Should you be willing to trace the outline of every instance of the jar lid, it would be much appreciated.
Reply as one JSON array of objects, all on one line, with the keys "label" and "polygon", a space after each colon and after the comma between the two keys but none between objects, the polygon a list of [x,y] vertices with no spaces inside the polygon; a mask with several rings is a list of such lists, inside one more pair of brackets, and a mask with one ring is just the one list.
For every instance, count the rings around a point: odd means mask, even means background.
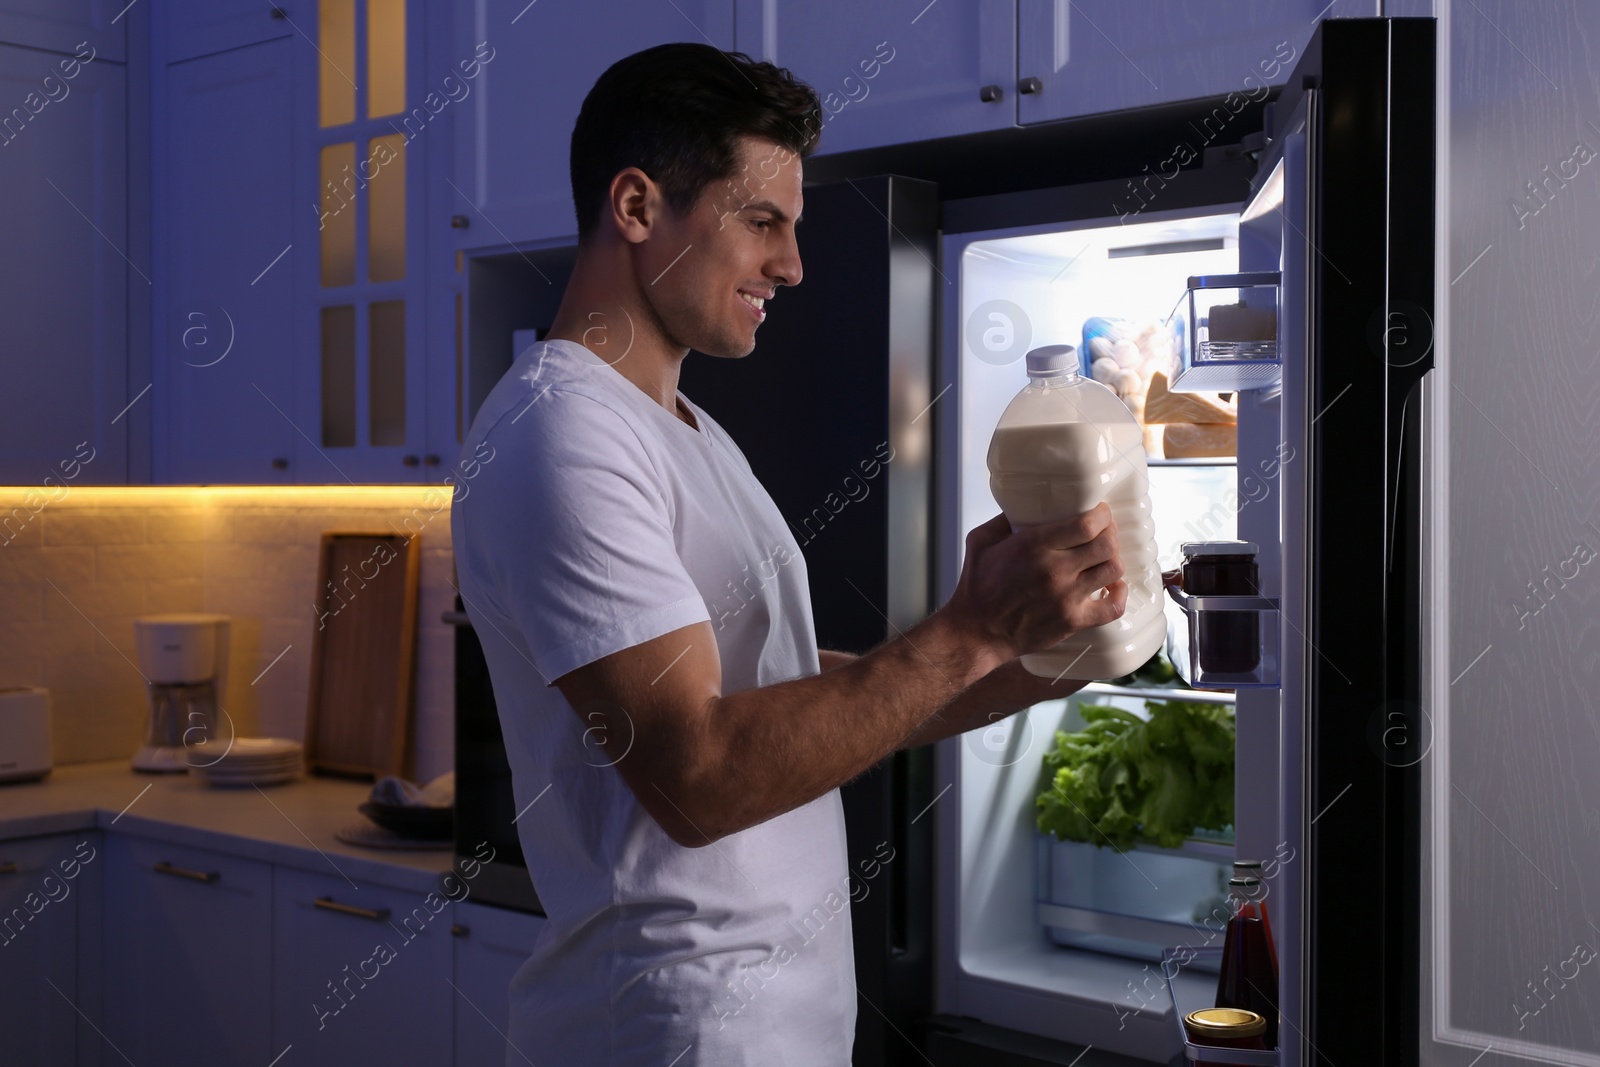
[{"label": "jar lid", "polygon": [[1258,551],[1258,544],[1250,542],[1235,540],[1221,541],[1185,542],[1179,546],[1186,559],[1214,557],[1243,556],[1254,557]]},{"label": "jar lid", "polygon": [[1262,1015],[1249,1010],[1230,1008],[1208,1008],[1194,1011],[1185,1016],[1185,1021],[1192,1034],[1197,1037],[1241,1038],[1262,1035],[1266,1028],[1266,1020]]}]

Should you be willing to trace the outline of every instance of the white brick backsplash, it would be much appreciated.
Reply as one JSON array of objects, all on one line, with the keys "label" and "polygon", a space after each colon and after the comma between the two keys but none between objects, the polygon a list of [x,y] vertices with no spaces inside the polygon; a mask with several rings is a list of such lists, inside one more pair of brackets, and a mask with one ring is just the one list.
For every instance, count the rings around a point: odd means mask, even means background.
[{"label": "white brick backsplash", "polygon": [[[251,492],[151,488],[149,504],[139,502],[139,490],[82,488],[34,513],[24,506],[24,490],[0,488],[0,685],[46,685],[52,690],[57,763],[127,758],[142,740],[148,705],[135,654],[131,619],[145,613],[209,611],[232,617],[225,707],[242,734],[303,738],[313,629],[317,558],[323,531],[419,532],[422,555],[415,718],[415,774],[424,781],[453,766],[453,632],[438,616],[454,607],[447,491],[422,486],[373,495],[365,489],[348,505],[326,491],[286,489]],[[286,646],[293,646],[255,685],[251,684]]]},{"label": "white brick backsplash", "polygon": [[45,545],[75,545],[142,544],[147,540],[143,509],[134,507],[104,508],[75,508],[71,506],[75,498],[70,495],[66,500],[46,508],[35,521],[42,525]]}]

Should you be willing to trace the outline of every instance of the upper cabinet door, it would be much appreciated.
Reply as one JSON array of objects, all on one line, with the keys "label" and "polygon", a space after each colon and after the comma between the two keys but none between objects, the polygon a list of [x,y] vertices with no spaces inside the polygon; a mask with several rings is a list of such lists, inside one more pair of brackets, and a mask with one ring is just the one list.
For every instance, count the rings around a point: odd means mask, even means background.
[{"label": "upper cabinet door", "polygon": [[823,154],[1005,128],[1014,124],[1015,0],[815,0],[780,5],[773,0],[738,0],[738,49],[788,69],[815,89],[823,104],[822,135],[816,152]]},{"label": "upper cabinet door", "polygon": [[477,75],[457,128],[456,212],[466,217],[468,228],[458,231],[463,246],[483,247],[552,238],[576,238],[577,228],[570,191],[569,164],[570,136],[583,99],[601,73],[618,59],[653,45],[678,41],[707,42],[725,50],[733,47],[734,0],[678,0],[674,3],[611,4],[565,0],[532,4],[526,0],[461,0],[457,5],[456,50],[461,61],[478,60]]},{"label": "upper cabinet door", "polygon": [[127,8],[133,6],[126,0],[0,0],[0,42],[70,54],[79,50],[80,44],[86,42],[102,60],[120,62],[126,59],[125,33]]},{"label": "upper cabinet door", "polygon": [[156,75],[165,78],[165,121],[157,127],[164,149],[155,186],[164,224],[159,227],[162,303],[153,355],[157,380],[154,460],[156,481],[174,483],[296,481],[299,434],[292,420],[295,352],[292,325],[297,262],[292,254],[293,159],[291,40],[277,40],[169,66]]},{"label": "upper cabinet door", "polygon": [[1017,77],[1019,123],[1027,124],[1206,97],[1240,94],[1233,114],[1287,79],[1315,27],[1317,18],[1376,14],[1375,0],[1230,0],[1226,3],[1179,0],[1018,0],[1019,42]]},{"label": "upper cabinet door", "polygon": [[53,499],[74,484],[124,484],[127,479],[127,407],[131,400],[127,378],[127,310],[130,288],[136,300],[148,299],[148,268],[130,262],[126,215],[126,68],[87,51],[82,58],[0,44],[0,98],[17,104],[0,125],[0,318],[6,325],[0,355],[6,370],[6,388],[0,391],[0,484],[41,486]]},{"label": "upper cabinet door", "polygon": [[304,25],[309,33],[316,22],[315,0],[167,0],[161,18],[156,21],[165,34],[165,62],[174,62],[292,35],[295,25]]},{"label": "upper cabinet door", "polygon": [[458,77],[425,71],[426,7],[421,0],[317,0],[315,24],[302,27],[316,43],[295,38],[298,95],[295,102],[296,194],[294,257],[296,261],[296,425],[303,444],[296,483],[417,483],[439,468],[427,464],[427,361],[448,356],[427,351],[425,181],[429,154],[450,151],[450,125],[462,85]]}]

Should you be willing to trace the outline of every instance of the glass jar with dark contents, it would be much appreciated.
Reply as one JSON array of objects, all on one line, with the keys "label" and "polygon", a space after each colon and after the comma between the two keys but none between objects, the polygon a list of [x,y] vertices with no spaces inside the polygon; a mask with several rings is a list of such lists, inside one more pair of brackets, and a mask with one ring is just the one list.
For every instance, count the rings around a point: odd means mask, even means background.
[{"label": "glass jar with dark contents", "polygon": [[[1184,556],[1182,587],[1185,594],[1192,597],[1225,596],[1257,597],[1261,595],[1256,543],[1241,541],[1185,542],[1180,546]],[[1261,656],[1260,619],[1256,611],[1197,611],[1193,620],[1199,669],[1213,674],[1246,674],[1257,670]]]},{"label": "glass jar with dark contents", "polygon": [[[1186,1035],[1192,1044],[1207,1047],[1262,1051],[1269,1050],[1264,1038],[1266,1022],[1263,1016],[1253,1011],[1231,1008],[1207,1008],[1188,1013],[1183,1019]],[[1206,1061],[1224,1067],[1227,1061]]]}]

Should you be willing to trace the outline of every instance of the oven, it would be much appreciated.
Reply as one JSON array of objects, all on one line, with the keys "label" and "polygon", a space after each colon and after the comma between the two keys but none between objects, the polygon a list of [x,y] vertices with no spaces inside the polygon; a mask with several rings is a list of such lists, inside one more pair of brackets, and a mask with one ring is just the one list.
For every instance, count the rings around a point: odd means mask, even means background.
[{"label": "oven", "polygon": [[455,758],[456,780],[455,839],[457,870],[468,869],[467,863],[480,863],[479,872],[472,880],[472,897],[476,902],[542,915],[513,821],[517,814],[509,765],[487,664],[478,638],[458,596],[455,600],[455,610],[443,614],[443,621],[455,627]]}]

